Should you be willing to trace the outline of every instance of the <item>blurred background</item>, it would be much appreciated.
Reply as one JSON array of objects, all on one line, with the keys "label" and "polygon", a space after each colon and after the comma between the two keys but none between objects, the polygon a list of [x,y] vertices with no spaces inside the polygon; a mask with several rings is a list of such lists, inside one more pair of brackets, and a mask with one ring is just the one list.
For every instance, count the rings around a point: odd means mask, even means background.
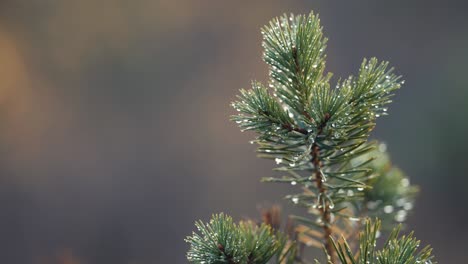
[{"label": "blurred background", "polygon": [[328,69],[338,77],[356,73],[363,57],[375,56],[391,62],[406,81],[390,108],[390,116],[380,119],[372,137],[386,142],[395,164],[404,170],[422,191],[408,225],[425,244],[431,244],[440,263],[465,263],[468,231],[468,164],[466,160],[468,145],[468,77],[468,19],[466,2],[421,0],[367,1],[294,0],[288,1],[145,0],[15,1],[2,0],[0,4],[0,262],[11,264],[108,264],[186,263],[185,254],[188,247],[183,240],[194,229],[193,222],[198,219],[207,220],[213,212],[225,211],[238,219],[246,216],[257,217],[261,206],[277,203],[288,206],[282,198],[293,187],[259,183],[261,177],[271,175],[272,162],[255,158],[254,145],[247,144],[254,134],[242,133],[228,118],[234,112],[229,105],[241,87],[249,87],[250,79],[267,80],[267,68],[261,59],[261,37],[259,28],[272,18],[286,12],[308,13],[311,9],[320,14],[328,42]]}]

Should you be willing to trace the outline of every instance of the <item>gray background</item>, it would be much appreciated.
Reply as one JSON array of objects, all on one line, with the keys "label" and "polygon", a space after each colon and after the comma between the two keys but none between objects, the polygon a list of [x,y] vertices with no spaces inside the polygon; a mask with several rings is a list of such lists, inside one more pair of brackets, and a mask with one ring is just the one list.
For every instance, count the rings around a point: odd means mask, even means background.
[{"label": "gray background", "polygon": [[267,68],[261,60],[261,36],[258,29],[272,18],[286,12],[307,13],[312,9],[320,14],[328,42],[328,69],[340,77],[355,73],[363,57],[375,56],[390,61],[406,79],[406,85],[398,93],[387,117],[380,119],[372,137],[387,142],[395,163],[410,175],[412,182],[421,186],[422,192],[408,224],[424,242],[432,244],[439,263],[463,263],[466,259],[468,208],[466,151],[468,143],[467,103],[468,19],[465,1],[430,1],[426,0],[362,1],[225,1],[163,0],[159,1],[93,0],[67,1],[7,1],[0,1],[0,262],[9,264],[46,263],[118,264],[122,263],[186,263],[184,237],[190,234],[195,219],[206,219],[214,212],[224,211],[239,219],[244,216],[258,217],[258,206],[284,202],[281,196],[292,191],[290,186],[259,184],[260,177],[271,175],[272,162],[255,158],[254,147],[247,143],[254,135],[240,132],[227,118],[234,113],[229,105],[241,87],[248,87],[251,79],[267,80]]}]

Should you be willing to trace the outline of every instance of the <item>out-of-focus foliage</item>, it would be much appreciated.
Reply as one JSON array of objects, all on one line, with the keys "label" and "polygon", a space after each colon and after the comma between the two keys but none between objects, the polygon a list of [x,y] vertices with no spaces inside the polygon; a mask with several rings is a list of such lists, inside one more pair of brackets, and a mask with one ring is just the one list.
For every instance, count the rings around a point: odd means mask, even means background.
[{"label": "out-of-focus foliage", "polygon": [[389,156],[386,152],[386,145],[381,142],[375,150],[367,155],[373,157],[373,161],[369,164],[373,171],[373,177],[367,183],[371,188],[364,189],[364,200],[360,205],[360,211],[370,217],[379,217],[382,222],[382,228],[385,230],[391,230],[394,222],[405,222],[408,213],[413,209],[415,197],[418,192],[418,187],[410,184],[408,177],[398,168],[392,165]]}]

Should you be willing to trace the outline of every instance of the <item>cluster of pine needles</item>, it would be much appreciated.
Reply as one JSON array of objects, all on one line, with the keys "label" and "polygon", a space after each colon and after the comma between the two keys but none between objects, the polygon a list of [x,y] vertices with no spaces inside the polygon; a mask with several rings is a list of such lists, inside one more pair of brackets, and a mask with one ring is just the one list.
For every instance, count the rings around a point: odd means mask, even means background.
[{"label": "cluster of pine needles", "polygon": [[[304,263],[361,264],[398,264],[435,263],[429,247],[419,248],[420,243],[412,234],[400,235],[404,222],[411,211],[418,188],[410,184],[406,175],[391,163],[385,143],[369,140],[370,133],[375,127],[377,119],[386,115],[394,94],[404,83],[387,62],[380,62],[375,58],[363,60],[356,75],[339,79],[332,85],[332,74],[325,70],[325,52],[327,40],[323,35],[319,17],[312,13],[308,15],[286,15],[274,19],[262,29],[264,54],[263,58],[269,67],[269,80],[267,86],[253,80],[251,89],[241,90],[237,100],[232,105],[239,113],[231,118],[244,131],[253,131],[258,136],[251,142],[257,144],[259,157],[274,160],[277,166],[275,170],[281,172],[284,176],[263,178],[265,182],[287,183],[296,191],[285,198],[294,205],[305,208],[306,215],[290,217],[294,222],[286,232],[280,231],[277,213],[271,210],[260,226],[249,220],[235,224],[231,217],[216,213],[208,223],[197,222],[198,233],[194,233],[185,240],[191,245],[186,257],[190,262],[201,264],[255,264],[272,263],[281,264]],[[308,262],[303,255],[304,248],[318,247],[323,249],[325,257],[316,256],[313,262]],[[386,242],[379,246],[377,240],[383,231],[387,236]]]}]

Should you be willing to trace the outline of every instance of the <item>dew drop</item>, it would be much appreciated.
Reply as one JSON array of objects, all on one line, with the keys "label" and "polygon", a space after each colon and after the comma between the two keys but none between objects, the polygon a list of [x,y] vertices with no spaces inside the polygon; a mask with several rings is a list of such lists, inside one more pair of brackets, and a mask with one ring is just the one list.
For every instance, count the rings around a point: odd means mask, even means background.
[{"label": "dew drop", "polygon": [[409,180],[407,178],[403,178],[401,181],[401,185],[404,187],[408,187],[410,184]]},{"label": "dew drop", "polygon": [[408,202],[406,203],[405,203],[403,207],[404,209],[409,211],[410,210],[413,208],[413,204],[409,202]]},{"label": "dew drop", "polygon": [[404,205],[405,201],[405,199],[403,198],[401,198],[396,201],[396,205],[400,207]]},{"label": "dew drop", "polygon": [[378,204],[378,202],[370,201],[367,203],[367,208],[371,210],[373,210],[377,208]]},{"label": "dew drop", "polygon": [[378,150],[383,153],[384,152],[387,150],[387,145],[384,143],[380,143],[378,146]]},{"label": "dew drop", "polygon": [[291,185],[293,185],[293,186],[297,184],[297,182],[295,181],[291,181]]},{"label": "dew drop", "polygon": [[399,210],[395,216],[395,221],[400,222],[402,222],[406,220],[407,212],[404,210]]},{"label": "dew drop", "polygon": [[275,160],[276,164],[280,164],[282,162],[282,158],[275,158]]},{"label": "dew drop", "polygon": [[391,205],[386,205],[383,210],[384,210],[385,213],[389,214],[393,212],[394,211],[394,207]]}]

